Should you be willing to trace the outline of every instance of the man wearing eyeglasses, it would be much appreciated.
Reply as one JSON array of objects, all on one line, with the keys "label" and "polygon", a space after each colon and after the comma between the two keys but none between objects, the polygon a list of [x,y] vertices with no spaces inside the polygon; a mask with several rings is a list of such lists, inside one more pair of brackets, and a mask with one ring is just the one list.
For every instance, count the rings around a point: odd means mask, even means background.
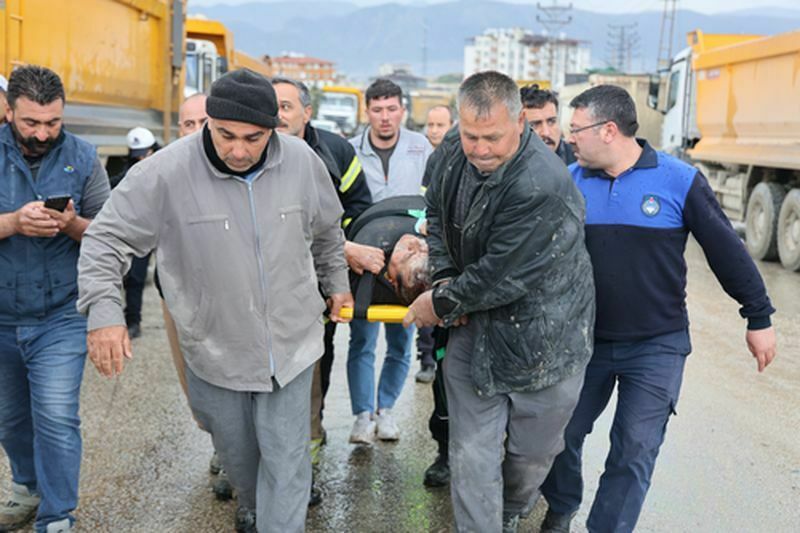
[{"label": "man wearing eyeglasses", "polygon": [[557,457],[541,490],[549,505],[541,532],[568,532],[570,522],[580,505],[583,492],[581,457],[583,443],[617,386],[618,401],[610,434],[611,446],[586,525],[590,532],[629,532],[635,529],[670,415],[675,414],[686,357],[691,351],[685,296],[687,266],[683,256],[689,231],[703,248],[709,264],[726,292],[741,304],[740,315],[747,320],[746,342],[761,372],[776,354],[775,334],[770,319],[773,309],[757,268],[719,206],[704,176],[689,164],[654,150],[645,140],[634,137],[638,127],[635,104],[624,88],[600,85],[583,92],[569,103],[574,110],[567,139],[574,149],[578,164],[569,168],[586,201],[586,242],[594,272],[597,305],[594,351],[586,371],[580,399],[565,432],[565,450]]},{"label": "man wearing eyeglasses", "polygon": [[557,96],[555,92],[539,88],[538,84],[533,84],[521,88],[520,92],[523,105],[523,112],[532,130],[540,137],[543,142],[559,156],[566,166],[576,161],[571,146],[563,139],[558,114],[559,105]]}]

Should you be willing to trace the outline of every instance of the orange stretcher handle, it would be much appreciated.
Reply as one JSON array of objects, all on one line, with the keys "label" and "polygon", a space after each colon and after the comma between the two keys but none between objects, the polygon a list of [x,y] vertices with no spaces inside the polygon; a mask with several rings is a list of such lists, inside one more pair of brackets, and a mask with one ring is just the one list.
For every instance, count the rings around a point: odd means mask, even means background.
[{"label": "orange stretcher handle", "polygon": [[[371,322],[397,323],[401,323],[408,310],[408,307],[397,305],[370,305],[367,311],[367,320]],[[340,312],[341,318],[353,318],[353,308],[343,307]]]}]

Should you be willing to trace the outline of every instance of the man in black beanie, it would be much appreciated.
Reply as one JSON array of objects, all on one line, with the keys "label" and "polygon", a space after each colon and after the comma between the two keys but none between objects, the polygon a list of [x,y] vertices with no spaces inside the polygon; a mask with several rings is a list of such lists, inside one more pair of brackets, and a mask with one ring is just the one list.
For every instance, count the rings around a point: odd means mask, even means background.
[{"label": "man in black beanie", "polygon": [[313,366],[322,353],[324,301],[316,287],[321,286],[327,296],[331,320],[342,321],[338,313],[343,305],[352,306],[341,226],[342,208],[325,166],[303,140],[274,132],[279,122],[276,94],[267,79],[249,70],[237,70],[214,82],[206,106],[209,118],[201,134],[181,138],[130,170],[136,179],[124,179],[87,232],[81,246],[79,310],[89,315],[88,353],[100,373],[109,377],[121,373],[124,361],[132,356],[119,298],[120,274],[131,257],[154,251],[166,305],[174,319],[186,367],[189,402],[196,420],[211,433],[214,445],[238,495],[237,531],[281,532],[303,531],[311,482],[311,465],[308,451],[310,396]]}]

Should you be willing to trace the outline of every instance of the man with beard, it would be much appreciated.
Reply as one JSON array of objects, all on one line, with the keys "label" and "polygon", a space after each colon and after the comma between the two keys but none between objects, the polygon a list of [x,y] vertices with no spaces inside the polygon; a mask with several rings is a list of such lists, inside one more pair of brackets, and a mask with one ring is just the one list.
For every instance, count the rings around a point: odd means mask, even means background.
[{"label": "man with beard", "polygon": [[[351,139],[366,176],[374,203],[393,196],[420,194],[422,179],[427,159],[433,148],[424,136],[401,127],[405,109],[402,102],[402,89],[390,80],[378,79],[369,86],[365,94],[366,106],[369,125],[363,133]],[[348,382],[350,390],[352,414],[356,417],[350,436],[350,443],[370,444],[377,433],[378,439],[393,441],[399,439],[400,434],[391,411],[401,392],[410,364],[413,327],[404,327],[399,324],[385,324],[387,351],[378,385],[376,401],[374,367],[375,349],[381,324],[359,319],[352,322],[348,359]],[[378,271],[384,266],[380,263]]]},{"label": "man with beard", "polygon": [[91,218],[99,211],[109,194],[108,177],[92,146],[62,129],[65,96],[63,85],[57,74],[43,67],[27,66],[16,69],[9,78],[7,124],[0,128],[0,441],[9,459],[12,474],[11,495],[0,508],[0,530],[7,531],[22,527],[37,513],[36,532],[71,531],[74,520],[71,514],[77,505],[81,444],[79,412],[79,395],[86,353],[86,319],[76,312],[78,260],[81,240]]},{"label": "man with beard", "polygon": [[569,165],[576,161],[572,148],[563,138],[559,122],[558,111],[558,99],[556,93],[548,90],[540,89],[538,85],[534,84],[521,88],[520,92],[525,116],[531,128],[542,140],[552,150],[561,158],[565,165]]}]

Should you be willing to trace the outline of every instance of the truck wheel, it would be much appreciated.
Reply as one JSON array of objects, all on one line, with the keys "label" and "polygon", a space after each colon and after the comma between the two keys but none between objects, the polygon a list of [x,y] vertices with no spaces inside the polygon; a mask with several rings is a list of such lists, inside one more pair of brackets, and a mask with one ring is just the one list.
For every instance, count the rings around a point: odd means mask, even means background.
[{"label": "truck wheel", "polygon": [[800,270],[800,189],[795,189],[791,190],[786,196],[781,208],[778,221],[778,250],[781,263],[787,269],[795,272]]},{"label": "truck wheel", "polygon": [[755,187],[747,204],[746,223],[746,243],[749,253],[756,259],[767,261],[773,261],[778,259],[777,244],[777,229],[780,207],[786,194],[784,187],[780,184],[762,182]]}]

